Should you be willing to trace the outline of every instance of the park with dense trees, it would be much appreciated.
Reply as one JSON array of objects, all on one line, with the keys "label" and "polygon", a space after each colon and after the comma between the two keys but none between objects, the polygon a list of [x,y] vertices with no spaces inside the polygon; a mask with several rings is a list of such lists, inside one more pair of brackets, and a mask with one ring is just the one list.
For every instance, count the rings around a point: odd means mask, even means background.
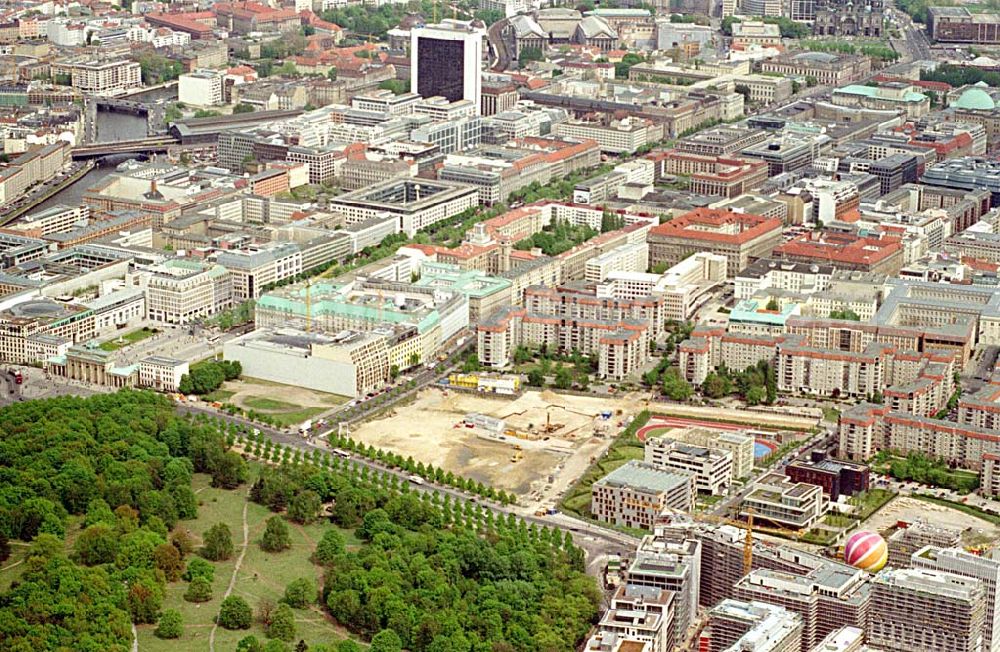
[{"label": "park with dense trees", "polygon": [[[6,538],[30,544],[23,573],[0,598],[0,636],[6,650],[126,650],[131,639],[130,622],[155,624],[160,618],[165,583],[181,577],[179,554],[169,550],[168,533],[183,518],[194,518],[196,508],[191,491],[192,473],[217,473],[222,466],[246,466],[241,457],[229,458],[225,438],[214,425],[196,424],[174,417],[170,401],[151,393],[125,391],[86,399],[67,397],[15,404],[0,411],[0,531]],[[71,521],[80,531],[68,555],[64,543]],[[178,623],[168,621],[160,633],[171,636]]]},{"label": "park with dense trees", "polygon": [[[273,443],[274,461],[258,462],[259,435],[213,418],[176,415],[171,402],[150,392],[125,391],[88,398],[68,397],[21,403],[0,410],[0,540],[23,559],[17,574],[0,593],[0,635],[4,650],[39,652],[44,650],[129,651],[135,624],[145,645],[157,640],[180,649],[203,649],[192,638],[218,627],[216,650],[299,650],[353,652],[361,647],[323,623],[322,612],[377,650],[454,651],[503,650],[570,650],[583,639],[598,613],[600,594],[594,581],[583,573],[583,556],[568,535],[438,493],[414,492],[406,480],[318,450],[302,452]],[[231,578],[246,581],[235,570],[243,556],[254,557],[255,568],[313,569],[285,576],[272,599],[238,583],[234,592],[224,591]],[[243,505],[244,523],[220,510],[222,500]],[[254,514],[251,547],[245,536],[247,505]],[[312,539],[294,528],[311,527]],[[319,587],[309,574],[324,577]]]}]

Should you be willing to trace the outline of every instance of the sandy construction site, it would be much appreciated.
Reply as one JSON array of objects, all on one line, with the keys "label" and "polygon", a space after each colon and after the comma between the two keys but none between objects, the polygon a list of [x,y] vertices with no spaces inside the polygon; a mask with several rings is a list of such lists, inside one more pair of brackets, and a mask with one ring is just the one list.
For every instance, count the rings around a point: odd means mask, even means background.
[{"label": "sandy construction site", "polygon": [[[619,424],[648,406],[643,396],[631,395],[615,398],[565,395],[549,391],[528,391],[517,398],[461,392],[432,388],[420,392],[414,402],[397,411],[395,415],[358,425],[351,434],[359,440],[514,492],[523,498],[535,493],[535,502],[544,502],[538,491],[549,497],[564,489],[588,467],[592,455],[600,455],[620,429]],[[504,420],[507,430],[520,434],[521,438],[506,435],[503,442],[488,439],[485,431],[466,427],[462,422],[468,414],[480,414]],[[611,410],[611,419],[606,421],[597,416]]]},{"label": "sandy construction site", "polygon": [[907,496],[899,496],[891,501],[858,529],[877,531],[883,531],[900,521],[911,522],[921,520],[932,525],[959,528],[963,530],[963,543],[979,543],[983,540],[994,542],[1000,535],[1000,531],[988,522],[957,510],[944,506],[930,503]]}]

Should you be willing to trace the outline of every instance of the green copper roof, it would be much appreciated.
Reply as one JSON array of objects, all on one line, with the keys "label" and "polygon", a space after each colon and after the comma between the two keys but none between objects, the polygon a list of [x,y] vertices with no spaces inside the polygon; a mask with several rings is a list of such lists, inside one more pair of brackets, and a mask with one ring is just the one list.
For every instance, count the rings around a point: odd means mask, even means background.
[{"label": "green copper roof", "polygon": [[996,108],[996,104],[989,94],[981,88],[969,88],[961,94],[959,98],[953,105],[954,108],[973,110],[992,110]]},{"label": "green copper roof", "polygon": [[[849,85],[844,87],[836,89],[836,93],[855,95],[863,96],[876,99],[892,99],[880,92],[880,88],[864,85]],[[911,103],[917,103],[925,100],[926,96],[920,93],[910,91],[905,93],[901,99],[906,102]]]}]

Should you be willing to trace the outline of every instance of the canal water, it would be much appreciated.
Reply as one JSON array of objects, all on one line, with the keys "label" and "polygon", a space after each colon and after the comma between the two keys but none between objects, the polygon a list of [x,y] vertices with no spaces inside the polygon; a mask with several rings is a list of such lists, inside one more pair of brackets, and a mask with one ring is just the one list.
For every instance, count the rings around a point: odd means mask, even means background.
[{"label": "canal water", "polygon": [[145,116],[140,116],[124,113],[118,113],[98,110],[96,123],[97,129],[97,142],[102,143],[145,138],[147,134],[147,121]]},{"label": "canal water", "polygon": [[[97,111],[97,142],[113,142],[143,138],[147,136],[147,122],[145,116],[137,116],[129,114]],[[36,213],[59,204],[75,206],[80,204],[85,191],[113,172],[120,160],[106,163],[100,163],[77,182],[43,202],[28,213]]]}]

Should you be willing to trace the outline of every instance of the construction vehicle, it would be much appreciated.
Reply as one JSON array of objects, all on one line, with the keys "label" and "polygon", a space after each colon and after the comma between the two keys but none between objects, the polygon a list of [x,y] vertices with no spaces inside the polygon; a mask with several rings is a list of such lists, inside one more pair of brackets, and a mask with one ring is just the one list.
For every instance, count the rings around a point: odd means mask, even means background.
[{"label": "construction vehicle", "polygon": [[543,432],[546,434],[550,434],[563,428],[565,424],[557,423],[553,424],[551,421],[551,413],[547,411],[546,416],[546,423]]},{"label": "construction vehicle", "polygon": [[516,463],[520,461],[523,457],[523,451],[518,448],[514,452],[511,457],[511,463]]},{"label": "construction vehicle", "polygon": [[503,434],[508,437],[532,440],[537,439],[537,437],[531,433],[519,431],[513,428],[505,428]]}]

